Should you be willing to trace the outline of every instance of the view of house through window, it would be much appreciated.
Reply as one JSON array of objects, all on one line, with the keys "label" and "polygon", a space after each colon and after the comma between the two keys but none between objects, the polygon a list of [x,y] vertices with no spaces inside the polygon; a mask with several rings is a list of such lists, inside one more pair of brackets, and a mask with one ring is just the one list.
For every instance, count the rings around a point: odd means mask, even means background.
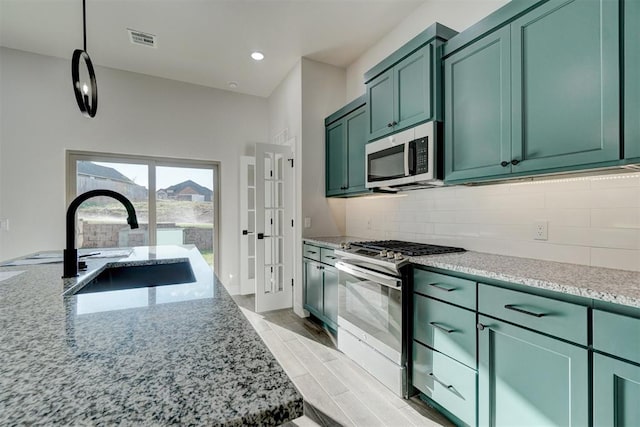
[{"label": "view of house through window", "polygon": [[194,244],[209,264],[214,267],[215,232],[214,227],[216,165],[192,165],[185,163],[170,164],[164,160],[151,160],[144,158],[137,162],[135,158],[117,159],[88,155],[72,154],[71,159],[75,167],[75,193],[79,194],[96,189],[110,189],[125,195],[134,204],[140,228],[131,230],[126,221],[127,211],[121,203],[109,197],[96,197],[85,201],[77,211],[77,244],[79,248],[93,248],[126,247],[146,245]]}]

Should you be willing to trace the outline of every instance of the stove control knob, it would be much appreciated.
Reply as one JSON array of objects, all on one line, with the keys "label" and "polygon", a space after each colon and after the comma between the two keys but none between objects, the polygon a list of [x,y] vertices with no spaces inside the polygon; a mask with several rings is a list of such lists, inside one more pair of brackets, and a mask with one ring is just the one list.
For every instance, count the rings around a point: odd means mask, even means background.
[{"label": "stove control knob", "polygon": [[396,260],[400,260],[404,259],[404,257],[402,253],[398,252],[399,253],[395,253],[394,259]]},{"label": "stove control knob", "polygon": [[394,258],[395,255],[393,251],[388,251],[387,256],[387,258],[391,259],[395,259]]},{"label": "stove control knob", "polygon": [[387,255],[387,251],[385,250],[381,250],[379,254],[382,257],[386,257]]},{"label": "stove control knob", "polygon": [[347,250],[351,248],[351,247],[350,243],[346,242],[346,243],[344,242],[340,244],[341,248],[342,249]]}]

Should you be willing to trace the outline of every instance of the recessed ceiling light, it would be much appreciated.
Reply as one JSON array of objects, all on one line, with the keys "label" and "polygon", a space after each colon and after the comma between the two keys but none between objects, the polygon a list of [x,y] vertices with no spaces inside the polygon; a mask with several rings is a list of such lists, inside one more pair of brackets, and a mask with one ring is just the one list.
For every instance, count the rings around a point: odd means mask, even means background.
[{"label": "recessed ceiling light", "polygon": [[228,87],[232,89],[234,89],[238,87],[238,83],[234,81],[230,81],[229,83],[228,81]]},{"label": "recessed ceiling light", "polygon": [[252,52],[251,55],[252,58],[257,61],[260,61],[264,59],[264,54],[258,51],[254,51],[256,52]]}]

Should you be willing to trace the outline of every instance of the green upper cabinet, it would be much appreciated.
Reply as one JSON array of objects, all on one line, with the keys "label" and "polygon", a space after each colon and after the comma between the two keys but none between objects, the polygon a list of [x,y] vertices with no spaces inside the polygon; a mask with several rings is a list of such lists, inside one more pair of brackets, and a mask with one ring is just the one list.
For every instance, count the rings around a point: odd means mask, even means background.
[{"label": "green upper cabinet", "polygon": [[433,61],[433,44],[428,44],[412,54],[367,84],[367,104],[369,108],[369,126],[367,139],[370,141],[404,129],[432,118],[432,103],[430,82],[432,73],[431,69]]},{"label": "green upper cabinet", "polygon": [[368,116],[367,140],[372,141],[421,123],[431,120],[439,120],[439,106],[441,99],[438,95],[440,59],[435,50],[445,41],[457,33],[449,28],[436,23],[424,31],[370,70],[365,75]]},{"label": "green upper cabinet", "polygon": [[453,53],[444,59],[445,99],[445,181],[453,183],[569,170],[617,162],[620,158],[619,3],[612,0],[549,0],[494,32]]},{"label": "green upper cabinet", "polygon": [[326,172],[326,197],[342,197],[367,193],[365,171],[365,151],[367,128],[367,110],[364,104],[364,95],[354,101],[325,120],[326,126],[325,136]]},{"label": "green upper cabinet", "polygon": [[444,60],[445,100],[445,176],[447,180],[462,180],[485,176],[499,175],[507,172],[500,162],[511,154],[511,133],[510,62],[510,28],[505,27]]},{"label": "green upper cabinet", "polygon": [[326,195],[331,196],[344,193],[344,189],[347,181],[347,144],[346,137],[345,124],[342,120],[329,125],[326,129],[326,142],[325,146],[326,152]]},{"label": "green upper cabinet", "polygon": [[632,159],[636,162],[640,161],[640,47],[640,2],[636,0],[624,1],[624,96],[624,125],[625,159]]},{"label": "green upper cabinet", "polygon": [[511,162],[514,173],[568,167],[616,160],[620,159],[619,117],[619,2],[611,0],[552,0],[511,23],[513,133]]}]

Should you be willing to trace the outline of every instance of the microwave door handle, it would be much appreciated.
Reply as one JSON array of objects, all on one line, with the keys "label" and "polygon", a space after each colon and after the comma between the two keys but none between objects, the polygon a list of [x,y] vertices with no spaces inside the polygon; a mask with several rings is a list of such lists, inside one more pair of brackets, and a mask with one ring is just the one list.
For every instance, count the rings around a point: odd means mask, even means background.
[{"label": "microwave door handle", "polygon": [[410,146],[409,142],[405,142],[404,145],[404,173],[405,177],[410,176],[409,161],[409,154]]}]

